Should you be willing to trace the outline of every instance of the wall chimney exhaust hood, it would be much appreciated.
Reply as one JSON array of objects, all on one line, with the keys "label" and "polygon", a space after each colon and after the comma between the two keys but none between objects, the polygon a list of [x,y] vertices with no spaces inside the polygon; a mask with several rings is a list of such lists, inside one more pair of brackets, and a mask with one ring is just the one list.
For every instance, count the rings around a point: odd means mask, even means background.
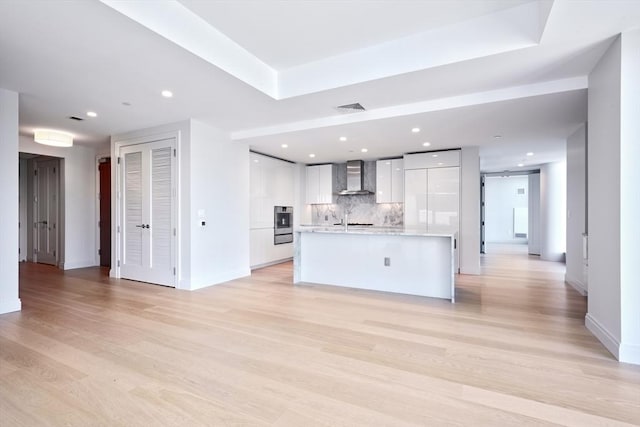
[{"label": "wall chimney exhaust hood", "polygon": [[347,162],[346,171],[347,169],[347,189],[339,192],[338,195],[364,195],[373,194],[372,192],[364,189],[364,162],[361,160],[352,160]]}]

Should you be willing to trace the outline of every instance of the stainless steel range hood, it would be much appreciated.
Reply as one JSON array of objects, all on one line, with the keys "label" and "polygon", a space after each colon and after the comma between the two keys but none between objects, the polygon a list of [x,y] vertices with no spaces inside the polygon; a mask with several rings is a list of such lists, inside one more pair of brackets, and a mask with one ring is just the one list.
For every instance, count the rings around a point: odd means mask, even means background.
[{"label": "stainless steel range hood", "polygon": [[372,192],[364,189],[364,162],[361,160],[352,160],[347,162],[347,189],[339,192],[338,195],[364,195],[373,194]]}]

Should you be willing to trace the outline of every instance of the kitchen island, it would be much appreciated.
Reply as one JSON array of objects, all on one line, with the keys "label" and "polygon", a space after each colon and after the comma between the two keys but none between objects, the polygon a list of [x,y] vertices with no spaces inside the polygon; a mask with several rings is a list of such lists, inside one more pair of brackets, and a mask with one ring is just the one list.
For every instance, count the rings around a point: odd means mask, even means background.
[{"label": "kitchen island", "polygon": [[294,234],[294,284],[313,283],[448,299],[454,302],[455,297],[454,280],[454,256],[455,236],[450,234],[436,234],[398,228],[322,227],[298,227]]}]

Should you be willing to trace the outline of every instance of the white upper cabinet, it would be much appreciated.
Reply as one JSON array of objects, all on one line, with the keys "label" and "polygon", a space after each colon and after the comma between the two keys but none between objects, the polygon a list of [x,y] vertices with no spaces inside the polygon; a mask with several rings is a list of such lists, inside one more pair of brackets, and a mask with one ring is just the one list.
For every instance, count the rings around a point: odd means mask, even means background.
[{"label": "white upper cabinet", "polygon": [[451,150],[449,151],[438,151],[413,154],[408,154],[404,156],[404,169],[420,169],[442,167],[449,167],[460,166],[460,150]]},{"label": "white upper cabinet", "polygon": [[388,160],[380,160],[376,162],[376,203],[402,203],[404,200],[404,176],[403,159],[390,159]]},{"label": "white upper cabinet", "polygon": [[333,171],[333,165],[329,164],[323,165],[306,166],[306,204],[330,204],[335,202],[335,197],[333,193],[334,183],[335,178]]}]

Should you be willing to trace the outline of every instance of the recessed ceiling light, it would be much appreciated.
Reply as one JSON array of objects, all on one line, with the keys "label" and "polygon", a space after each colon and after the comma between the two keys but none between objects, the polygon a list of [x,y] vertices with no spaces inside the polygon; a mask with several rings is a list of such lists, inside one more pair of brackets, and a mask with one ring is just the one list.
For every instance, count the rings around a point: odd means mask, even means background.
[{"label": "recessed ceiling light", "polygon": [[288,148],[288,145],[286,144],[282,144],[281,147],[284,148]]},{"label": "recessed ceiling light", "polygon": [[311,158],[314,158],[315,156],[315,154],[311,153],[313,154],[309,154],[310,159]]},{"label": "recessed ceiling light", "polygon": [[345,142],[343,141],[347,141],[347,137],[343,136],[342,135],[339,139],[339,140]]},{"label": "recessed ceiling light", "polygon": [[384,164],[389,165],[392,163],[389,161],[388,161]]},{"label": "recessed ceiling light", "polygon": [[432,144],[429,142],[424,142],[422,145],[426,147],[428,147]]},{"label": "recessed ceiling light", "polygon": [[85,114],[88,116],[93,118],[97,117],[97,113],[92,111],[89,111]]},{"label": "recessed ceiling light", "polygon": [[502,138],[502,135],[494,135],[493,137],[494,139],[498,139]]},{"label": "recessed ceiling light", "polygon": [[256,163],[257,163],[260,161],[257,159],[252,160]]},{"label": "recessed ceiling light", "polygon": [[526,155],[528,156],[532,156],[535,154],[532,152],[527,152]]},{"label": "recessed ceiling light", "polygon": [[524,165],[523,163],[520,163],[516,166],[521,167],[525,166]]},{"label": "recessed ceiling light", "polygon": [[439,161],[438,166],[442,166],[443,164],[444,163],[440,162]]},{"label": "recessed ceiling light", "polygon": [[171,91],[167,90],[163,90],[161,93],[163,97],[167,98],[171,98],[173,95],[173,93]]},{"label": "recessed ceiling light", "polygon": [[418,133],[420,132],[420,128],[416,127],[415,127],[411,129],[411,132],[414,133]]},{"label": "recessed ceiling light", "polygon": [[133,105],[129,102],[125,101],[121,103],[123,104],[121,105],[125,106],[129,106]]},{"label": "recessed ceiling light", "polygon": [[361,152],[365,153],[368,152],[368,149],[366,148],[363,148],[362,147]]},{"label": "recessed ceiling light", "polygon": [[433,154],[432,156],[433,158],[437,158],[438,156],[438,154]]}]

